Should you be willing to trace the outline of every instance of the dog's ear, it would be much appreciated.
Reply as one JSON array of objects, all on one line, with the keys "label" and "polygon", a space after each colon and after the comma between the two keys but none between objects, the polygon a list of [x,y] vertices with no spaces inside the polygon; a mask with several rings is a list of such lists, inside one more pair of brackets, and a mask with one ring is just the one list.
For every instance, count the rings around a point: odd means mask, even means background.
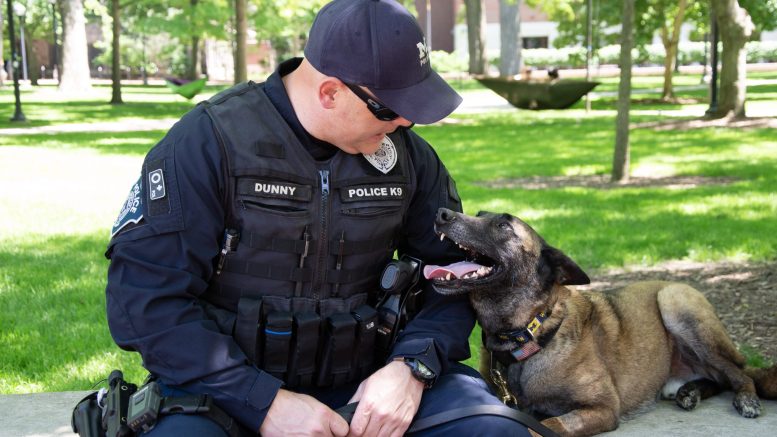
[{"label": "dog's ear", "polygon": [[559,285],[582,285],[589,284],[590,280],[586,273],[570,258],[561,251],[553,247],[545,245],[542,250],[542,255],[545,259],[547,263],[551,265],[557,276],[556,280]]}]

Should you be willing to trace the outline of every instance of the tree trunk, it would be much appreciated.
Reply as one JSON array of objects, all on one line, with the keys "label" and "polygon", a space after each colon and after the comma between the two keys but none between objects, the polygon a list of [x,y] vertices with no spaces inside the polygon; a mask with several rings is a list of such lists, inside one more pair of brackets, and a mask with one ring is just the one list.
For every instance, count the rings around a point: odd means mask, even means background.
[{"label": "tree trunk", "polygon": [[199,78],[198,75],[199,63],[200,37],[198,36],[192,36],[191,40],[191,44],[189,48],[189,52],[188,61],[187,67],[186,78],[190,80],[195,80]]},{"label": "tree trunk", "polygon": [[754,30],[754,26],[748,12],[740,7],[737,0],[711,0],[712,12],[716,18],[722,44],[720,82],[720,92],[717,110],[713,117],[720,118],[732,115],[736,117],[745,117],[746,79],[746,55],[745,44]]},{"label": "tree trunk", "polygon": [[28,53],[27,59],[28,77],[32,86],[37,86],[41,75],[40,66],[38,61],[39,55],[33,46],[31,38],[25,38],[25,48],[27,55]]},{"label": "tree trunk", "polygon": [[616,134],[612,173],[612,182],[621,183],[627,182],[629,178],[630,152],[629,135],[629,123],[632,59],[631,52],[634,42],[633,28],[635,0],[623,0],[623,5],[620,62],[620,78],[618,94],[616,125]]},{"label": "tree trunk", "polygon": [[3,64],[5,60],[4,55],[3,48],[4,46],[2,42],[5,38],[4,28],[4,15],[2,9],[2,3],[0,0],[0,88],[4,86],[4,82],[7,75]]},{"label": "tree trunk", "polygon": [[62,57],[62,70],[59,90],[68,94],[78,95],[82,96],[91,92],[90,73],[88,58],[84,10],[82,0],[63,0],[60,2],[63,21]]},{"label": "tree trunk", "polygon": [[235,37],[236,41],[235,48],[234,77],[235,84],[241,83],[247,81],[246,47],[247,31],[246,0],[235,0],[235,8],[236,30]]},{"label": "tree trunk", "polygon": [[119,104],[123,103],[121,93],[121,62],[120,39],[121,32],[120,11],[120,0],[111,0],[112,30],[113,33],[112,38],[112,97],[110,103],[113,104]]},{"label": "tree trunk", "polygon": [[[661,29],[661,39],[665,49],[664,72],[664,81],[662,95],[662,100],[667,101],[671,101],[675,100],[672,81],[674,72],[676,68],[678,48],[682,24],[687,7],[687,0],[680,0],[675,13],[671,30],[664,24]],[[665,23],[667,17],[663,17]]]},{"label": "tree trunk", "polygon": [[468,29],[469,65],[469,74],[485,74],[487,70],[486,43],[486,19],[484,11],[484,0],[465,0],[467,31]]},{"label": "tree trunk", "polygon": [[203,40],[203,44],[201,45],[200,58],[200,70],[202,74],[203,75],[207,77],[208,75],[208,70],[206,53],[207,39]]},{"label": "tree trunk", "polygon": [[198,13],[197,7],[200,0],[189,0],[190,10],[190,28],[191,34],[190,45],[187,51],[187,57],[186,72],[184,73],[185,79],[194,80],[198,79],[198,67],[199,43],[200,37],[198,33],[199,30],[197,17]]},{"label": "tree trunk", "polygon": [[521,21],[519,11],[521,0],[500,0],[500,67],[499,65],[500,76],[513,76],[519,73],[521,69],[522,60],[521,53],[522,48],[520,28]]}]

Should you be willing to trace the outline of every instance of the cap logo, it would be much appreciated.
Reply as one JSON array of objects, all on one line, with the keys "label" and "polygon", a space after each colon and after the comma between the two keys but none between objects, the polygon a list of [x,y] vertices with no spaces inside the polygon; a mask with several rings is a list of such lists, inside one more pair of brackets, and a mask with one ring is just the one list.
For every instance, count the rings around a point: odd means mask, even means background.
[{"label": "cap logo", "polygon": [[422,42],[418,42],[416,45],[419,51],[419,57],[420,65],[422,66],[429,62],[429,52],[428,47],[426,43],[426,38],[424,37]]},{"label": "cap logo", "polygon": [[367,155],[363,155],[373,166],[384,174],[386,174],[393,169],[397,162],[397,154],[396,147],[388,136],[385,136],[382,141],[380,146],[375,153]]}]

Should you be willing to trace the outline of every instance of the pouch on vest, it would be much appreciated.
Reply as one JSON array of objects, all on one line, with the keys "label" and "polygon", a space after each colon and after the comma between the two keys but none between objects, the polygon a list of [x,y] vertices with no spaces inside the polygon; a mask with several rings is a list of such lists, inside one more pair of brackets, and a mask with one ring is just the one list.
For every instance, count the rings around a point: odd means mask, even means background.
[{"label": "pouch on vest", "polygon": [[295,314],[293,320],[293,333],[291,351],[287,381],[287,385],[292,388],[297,387],[308,387],[312,385],[314,375],[316,367],[316,356],[320,330],[320,317],[315,312],[305,312]]},{"label": "pouch on vest", "polygon": [[240,298],[238,304],[234,338],[249,360],[256,364],[261,363],[261,355],[257,355],[262,352],[262,299],[258,297],[244,297]]},{"label": "pouch on vest", "polygon": [[351,380],[360,380],[366,377],[373,370],[374,360],[374,349],[377,327],[377,323],[378,315],[375,309],[367,305],[363,305],[353,310],[352,315],[357,322],[356,329],[354,347],[354,354],[352,362],[351,375]]},{"label": "pouch on vest", "polygon": [[317,385],[322,387],[340,385],[348,381],[350,372],[352,351],[348,351],[353,347],[355,333],[356,321],[350,313],[336,313],[326,318],[324,333],[324,339],[317,381]]},{"label": "pouch on vest", "polygon": [[277,378],[283,380],[288,368],[289,351],[292,335],[292,322],[293,318],[291,312],[281,311],[268,313],[265,325],[264,334],[264,357],[263,370]]}]

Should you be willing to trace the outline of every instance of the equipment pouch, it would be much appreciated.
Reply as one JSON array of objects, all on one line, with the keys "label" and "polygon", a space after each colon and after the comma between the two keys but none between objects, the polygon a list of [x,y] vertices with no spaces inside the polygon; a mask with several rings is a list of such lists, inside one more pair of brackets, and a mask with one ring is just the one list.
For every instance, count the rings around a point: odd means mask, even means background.
[{"label": "equipment pouch", "polygon": [[348,313],[338,313],[327,317],[325,324],[323,346],[317,381],[317,385],[323,387],[340,385],[348,381],[353,351],[349,351],[353,345],[355,334],[356,320]]},{"label": "equipment pouch", "polygon": [[372,371],[374,363],[374,348],[376,336],[378,315],[375,309],[367,305],[363,305],[353,310],[352,315],[357,323],[356,328],[354,348],[354,354],[352,362],[350,380],[363,379]]},{"label": "equipment pouch", "polygon": [[316,367],[316,357],[318,344],[320,324],[320,318],[315,312],[302,312],[294,315],[293,324],[292,350],[286,384],[291,388],[298,387],[307,387],[311,386]]},{"label": "equipment pouch", "polygon": [[127,418],[127,423],[130,428],[137,433],[150,431],[156,425],[162,400],[161,391],[158,385],[155,381],[151,381],[130,396]]},{"label": "equipment pouch", "polygon": [[105,436],[105,431],[102,427],[101,419],[102,411],[97,402],[97,392],[92,392],[78,403],[72,412],[71,421],[71,427],[74,433],[76,433],[81,437],[101,437]]},{"label": "equipment pouch", "polygon": [[249,360],[258,365],[261,361],[261,355],[257,356],[262,349],[262,335],[263,331],[262,326],[262,302],[261,298],[244,297],[239,298],[238,304],[234,338]]},{"label": "equipment pouch", "polygon": [[393,346],[398,333],[401,315],[400,295],[388,295],[378,307],[377,311],[378,315],[378,326],[376,330],[375,349],[375,358],[377,362],[383,362],[388,356]]},{"label": "equipment pouch", "polygon": [[289,352],[292,335],[292,322],[293,318],[291,313],[286,311],[276,311],[268,314],[265,325],[264,334],[264,357],[263,370],[277,378],[283,380],[288,369]]}]

